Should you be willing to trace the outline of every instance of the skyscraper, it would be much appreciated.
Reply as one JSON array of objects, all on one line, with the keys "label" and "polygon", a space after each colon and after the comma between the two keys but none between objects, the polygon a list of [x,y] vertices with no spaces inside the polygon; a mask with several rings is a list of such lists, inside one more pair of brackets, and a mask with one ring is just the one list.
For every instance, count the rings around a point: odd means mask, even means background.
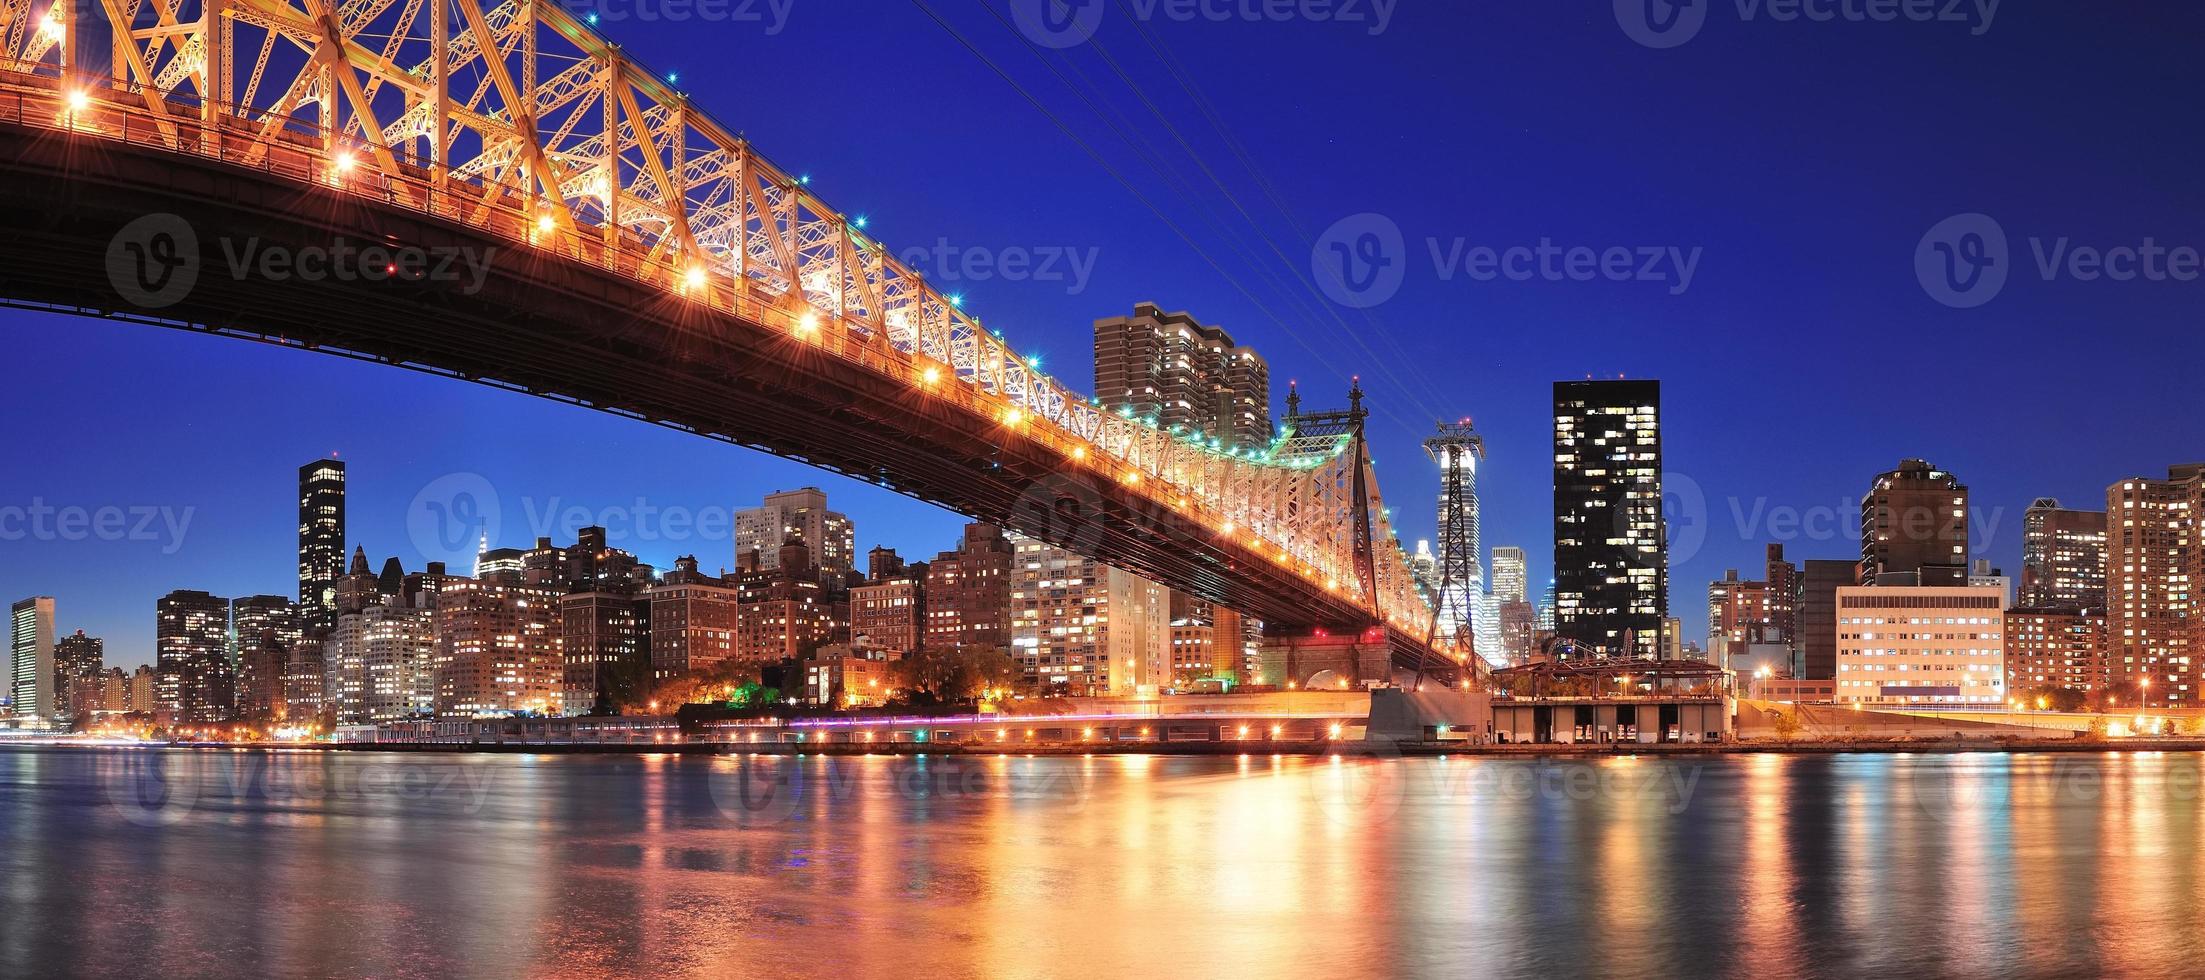
[{"label": "skyscraper", "polygon": [[562,644],[556,592],[520,583],[520,572],[502,571],[478,579],[451,581],[438,595],[434,622],[435,652],[435,711],[442,718],[525,713],[557,715],[562,711],[564,682]]},{"label": "skyscraper", "polygon": [[304,633],[292,601],[282,596],[263,595],[237,598],[233,601],[231,619],[235,636],[236,700],[237,716],[241,718],[275,717],[281,713],[285,694],[283,676],[291,647]]},{"label": "skyscraper", "polygon": [[54,649],[56,679],[56,697],[63,713],[81,719],[104,707],[107,673],[104,661],[104,643],[101,638],[90,636],[80,629],[56,642]]},{"label": "skyscraper", "polygon": [[1965,586],[1968,574],[1968,488],[1953,475],[1918,459],[1907,459],[1896,470],[1880,474],[1860,504],[1861,545],[1860,583],[1865,586],[1886,585]]},{"label": "skyscraper", "polygon": [[2192,708],[2198,706],[2199,657],[2205,646],[2205,619],[2198,616],[2197,589],[2205,579],[2205,530],[2199,519],[2205,511],[2205,462],[2171,467],[2167,479],[2128,478],[2108,487],[2106,559],[2106,698],[2117,705],[2157,708]]},{"label": "skyscraper", "polygon": [[16,715],[51,720],[61,713],[56,685],[55,646],[55,601],[52,597],[38,596],[17,601],[11,607],[10,630],[11,699]]},{"label": "skyscraper", "polygon": [[1187,430],[1219,440],[1222,447],[1258,447],[1269,442],[1273,434],[1269,409],[1267,364],[1253,349],[1237,345],[1221,327],[1203,325],[1186,312],[1164,312],[1155,303],[1137,303],[1131,316],[1095,320],[1094,359],[1097,397],[1105,408],[1138,418],[1154,417],[1166,431]]},{"label": "skyscraper", "polygon": [[1858,585],[1858,563],[1848,560],[1808,559],[1803,563],[1797,620],[1800,654],[1806,680],[1831,680],[1835,678],[1837,658],[1837,589]]},{"label": "skyscraper", "polygon": [[2080,609],[2105,605],[2107,512],[2064,509],[2054,498],[2038,498],[2024,514],[2024,557],[2019,604],[2024,607],[2053,607]]},{"label": "skyscraper", "polygon": [[1668,595],[1666,533],[1663,516],[1659,381],[1563,381],[1554,384],[1554,497],[1557,635],[1578,648],[1575,656],[1603,655],[1653,658],[1659,655]]},{"label": "skyscraper", "polygon": [[346,521],[345,463],[336,459],[323,459],[299,467],[298,590],[299,617],[306,625],[325,629],[335,624],[335,583],[344,573]]},{"label": "skyscraper", "polygon": [[998,526],[974,522],[965,526],[962,540],[956,550],[940,552],[929,565],[925,585],[926,598],[924,647],[931,649],[958,647],[1007,648],[1010,642],[1009,586],[1013,556],[1011,544]]},{"label": "skyscraper", "polygon": [[806,544],[812,565],[824,575],[837,576],[851,572],[854,560],[854,527],[846,515],[828,510],[826,493],[818,488],[808,487],[768,494],[760,507],[738,511],[735,520],[735,557],[739,565],[744,554],[756,552],[761,570],[777,569],[782,545],[794,534]]},{"label": "skyscraper", "polygon": [[654,677],[661,679],[679,676],[692,671],[707,670],[735,656],[739,590],[720,576],[700,573],[694,555],[677,557],[674,568],[645,594],[651,603],[649,652]]},{"label": "skyscraper", "polygon": [[1527,564],[1525,552],[1522,548],[1511,546],[1498,546],[1492,549],[1492,592],[1501,603],[1529,601]]},{"label": "skyscraper", "polygon": [[234,672],[230,654],[230,601],[202,591],[176,590],[157,600],[156,647],[160,707],[173,712],[178,722],[220,721],[231,717],[234,705]]}]

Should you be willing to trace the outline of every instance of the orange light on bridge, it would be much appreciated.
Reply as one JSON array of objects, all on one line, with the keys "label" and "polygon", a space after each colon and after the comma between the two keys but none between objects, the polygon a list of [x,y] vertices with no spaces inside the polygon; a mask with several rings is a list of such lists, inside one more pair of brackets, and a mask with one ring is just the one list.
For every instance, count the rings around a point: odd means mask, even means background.
[{"label": "orange light on bridge", "polygon": [[555,230],[556,224],[554,216],[549,213],[544,213],[537,218],[536,228],[539,234],[549,234]]},{"label": "orange light on bridge", "polygon": [[81,112],[89,107],[89,95],[81,90],[72,90],[67,94],[66,101],[69,112],[74,113]]},{"label": "orange light on bridge", "polygon": [[1123,478],[1123,482],[1128,485],[1137,485],[1141,483],[1142,478],[1140,473],[1136,472],[1130,472]]},{"label": "orange light on bridge", "polygon": [[1076,460],[1085,460],[1087,453],[1085,446],[1073,446],[1070,452],[1071,457]]},{"label": "orange light on bridge", "polygon": [[798,319],[797,328],[799,333],[810,334],[817,332],[820,325],[820,317],[816,312],[807,311]]},{"label": "orange light on bridge", "polygon": [[687,290],[695,290],[703,287],[706,281],[706,273],[702,267],[691,267],[685,274],[684,280]]},{"label": "orange light on bridge", "polygon": [[349,174],[355,167],[357,162],[353,153],[349,151],[343,151],[335,159],[334,166],[339,174]]},{"label": "orange light on bridge", "polygon": [[1021,424],[1024,420],[1024,413],[1020,408],[1010,407],[1003,411],[1001,418],[1004,425],[1015,427]]},{"label": "orange light on bridge", "polygon": [[942,376],[939,368],[929,365],[921,373],[920,378],[923,383],[929,385],[937,384]]}]

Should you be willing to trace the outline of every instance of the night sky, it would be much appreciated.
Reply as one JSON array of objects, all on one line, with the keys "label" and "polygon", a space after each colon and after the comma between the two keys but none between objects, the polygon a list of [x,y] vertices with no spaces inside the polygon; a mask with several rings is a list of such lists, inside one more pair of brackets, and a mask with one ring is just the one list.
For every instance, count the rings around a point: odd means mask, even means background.
[{"label": "night sky", "polygon": [[[2189,4],[2000,3],[1986,31],[1972,1],[1962,23],[1779,21],[1768,5],[1706,0],[1699,34],[1666,50],[1635,42],[1607,0],[1519,3],[1402,0],[1377,34],[1368,0],[1351,5],[1361,20],[1260,21],[1180,19],[1146,0],[1108,7],[1092,40],[1058,51],[1027,46],[1002,1],[928,0],[955,35],[906,0],[802,0],[707,7],[717,20],[669,19],[684,8],[617,0],[601,28],[851,215],[916,264],[1078,390],[1090,389],[1090,322],[1148,299],[1222,325],[1271,360],[1277,402],[1297,377],[1312,408],[1341,404],[1350,373],[1370,390],[1381,479],[1408,537],[1430,536],[1436,472],[1418,445],[1437,417],[1474,416],[1490,450],[1481,478],[1485,545],[1523,545],[1542,584],[1550,559],[1549,383],[1588,375],[1662,379],[1673,517],[1671,612],[1704,637],[1706,583],[1729,567],[1757,569],[1764,541],[1784,539],[1792,558],[1857,556],[1853,508],[1872,475],[1916,455],[1957,473],[1974,490],[1976,550],[2018,576],[2021,510],[2037,495],[2101,507],[2108,482],[2205,457],[2196,380],[2205,282],[2042,276],[2038,250],[2205,245],[2195,96],[2205,82],[2205,12]],[[0,507],[161,508],[190,520],[179,540],[39,541],[0,521],[0,599],[56,595],[60,628],[105,635],[111,664],[151,661],[154,599],[171,589],[293,594],[296,466],[333,451],[351,464],[351,540],[417,569],[425,558],[407,509],[447,474],[478,474],[496,489],[500,546],[572,533],[554,511],[647,505],[723,514],[776,489],[816,483],[856,522],[859,541],[924,558],[954,542],[960,517],[800,465],[560,404],[400,371],[142,326],[1,311]],[[1696,256],[1690,280],[1621,278],[1474,278],[1475,265],[1436,270],[1433,256],[1542,243]],[[1374,212],[1401,230],[1399,292],[1365,310],[1334,303],[1311,266],[1312,243],[1343,217]],[[2004,290],[1973,309],[1942,304],[1917,276],[1917,251],[1941,262],[1926,234],[1950,217],[1991,216],[2009,241]],[[733,564],[725,527],[696,531],[659,522],[614,527],[615,543],[661,565],[694,551],[709,569]],[[1033,273],[1001,276],[964,258],[1034,256]]]}]

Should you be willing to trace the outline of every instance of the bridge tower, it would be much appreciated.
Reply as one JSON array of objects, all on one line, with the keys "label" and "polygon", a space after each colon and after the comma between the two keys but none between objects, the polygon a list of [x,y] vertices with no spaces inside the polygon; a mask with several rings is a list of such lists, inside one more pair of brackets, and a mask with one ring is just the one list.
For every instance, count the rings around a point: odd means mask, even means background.
[{"label": "bridge tower", "polygon": [[1467,417],[1456,423],[1438,422],[1435,434],[1423,443],[1429,455],[1441,467],[1442,483],[1438,532],[1440,583],[1432,605],[1433,617],[1427,632],[1427,643],[1438,638],[1456,638],[1465,643],[1472,643],[1483,583],[1475,478],[1476,461],[1485,455],[1484,443]]}]

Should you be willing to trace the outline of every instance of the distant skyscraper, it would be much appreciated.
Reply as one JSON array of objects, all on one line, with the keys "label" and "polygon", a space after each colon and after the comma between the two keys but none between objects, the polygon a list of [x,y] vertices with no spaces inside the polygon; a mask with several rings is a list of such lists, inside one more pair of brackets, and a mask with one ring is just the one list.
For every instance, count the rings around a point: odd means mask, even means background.
[{"label": "distant skyscraper", "polygon": [[1416,551],[1407,558],[1412,580],[1425,602],[1436,605],[1439,583],[1437,558],[1428,539],[1419,539],[1416,544]]},{"label": "distant skyscraper", "polygon": [[1651,380],[1585,381],[1554,383],[1554,501],[1557,634],[1577,646],[1581,657],[1597,651],[1608,656],[1658,658],[1669,593],[1663,502],[1659,382]]},{"label": "distant skyscraper", "polygon": [[230,655],[230,601],[202,591],[176,590],[157,600],[156,647],[160,704],[182,722],[220,721],[230,717],[234,707],[234,670]]},{"label": "distant skyscraper", "polygon": [[2055,498],[2039,498],[2026,510],[2024,521],[2024,557],[2019,604],[2025,607],[2057,607],[2075,609],[2102,607],[2106,601],[2106,563],[2107,513],[2062,508]]},{"label": "distant skyscraper", "polygon": [[2040,689],[2064,689],[2083,693],[2094,701],[2104,697],[2105,611],[2101,608],[2070,608],[2055,606],[2010,608],[2006,614],[2005,669],[2009,696],[2019,698],[2046,697]]},{"label": "distant skyscraper", "polygon": [[299,467],[298,573],[300,618],[312,627],[327,628],[334,624],[336,582],[345,572],[346,499],[345,464],[338,459],[323,459]]},{"label": "distant skyscraper", "polygon": [[848,597],[841,585],[822,578],[821,571],[813,567],[810,550],[802,538],[792,534],[779,549],[774,567],[746,570],[740,577],[736,653],[737,659],[765,663],[808,656],[824,645],[847,640],[849,626]]},{"label": "distant skyscraper", "polygon": [[1784,675],[1798,678],[1804,672],[1797,628],[1802,586],[1796,567],[1784,558],[1782,544],[1767,545],[1764,572],[1758,580],[1741,580],[1736,569],[1729,570],[1724,579],[1709,584],[1709,640],[1706,650],[1711,663],[1735,667],[1739,663],[1780,664]]},{"label": "distant skyscraper", "polygon": [[1501,603],[1529,601],[1527,564],[1525,552],[1521,548],[1512,546],[1498,546],[1492,549],[1492,592]]},{"label": "distant skyscraper", "polygon": [[1551,578],[1542,594],[1541,600],[1535,611],[1535,627],[1540,633],[1553,634],[1556,630],[1556,612],[1558,592],[1558,583]]},{"label": "distant skyscraper", "polygon": [[760,507],[737,512],[735,523],[735,548],[738,565],[745,553],[756,552],[761,570],[777,569],[781,546],[794,534],[806,544],[813,567],[829,576],[845,575],[852,570],[854,559],[854,527],[846,515],[828,510],[826,493],[818,488],[809,487],[768,494]]},{"label": "distant skyscraper", "polygon": [[898,565],[897,572],[850,589],[851,633],[853,646],[862,640],[867,649],[884,652],[892,658],[898,658],[919,648],[925,633],[925,582],[929,567],[924,562],[911,566]]},{"label": "distant skyscraper", "polygon": [[335,684],[324,684],[331,696],[327,705],[341,722],[356,723],[395,721],[429,714],[435,706],[435,670],[437,651],[434,610],[380,602],[360,611],[342,615],[328,644],[325,665],[332,670]]},{"label": "distant skyscraper", "polygon": [[2157,708],[2193,708],[2199,706],[2200,655],[2205,652],[2205,616],[2200,616],[2198,590],[2205,581],[2205,482],[2205,462],[2171,467],[2166,479],[2128,478],[2108,487],[2106,559],[2106,697],[2111,704]]},{"label": "distant skyscraper", "polygon": [[1273,434],[1269,408],[1267,363],[1249,347],[1237,346],[1223,328],[1202,325],[1186,312],[1164,312],[1154,303],[1139,303],[1131,316],[1095,320],[1094,359],[1097,397],[1105,408],[1139,418],[1154,417],[1166,431],[1176,426],[1220,440],[1221,446],[1258,447],[1270,442]]},{"label": "distant skyscraper", "polygon": [[1880,474],[1861,502],[1861,585],[1965,586],[1968,572],[1968,488],[1951,475],[1920,459],[1907,459],[1896,470]]},{"label": "distant skyscraper", "polygon": [[11,698],[16,715],[51,720],[62,712],[56,687],[55,642],[55,600],[51,597],[40,596],[20,600],[11,606],[10,632]]}]

